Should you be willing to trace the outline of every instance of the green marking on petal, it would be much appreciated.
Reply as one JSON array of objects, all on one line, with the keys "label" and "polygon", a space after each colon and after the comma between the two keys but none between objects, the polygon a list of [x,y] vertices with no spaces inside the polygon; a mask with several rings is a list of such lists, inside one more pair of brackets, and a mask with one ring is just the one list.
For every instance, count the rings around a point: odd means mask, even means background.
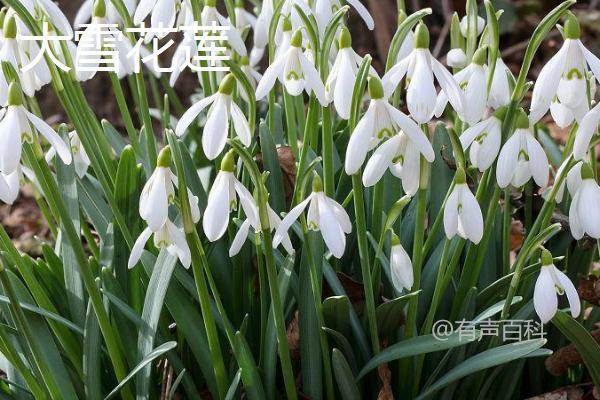
[{"label": "green marking on petal", "polygon": [[583,72],[576,68],[573,68],[564,74],[564,77],[568,80],[570,80],[574,78],[579,80],[583,79]]}]

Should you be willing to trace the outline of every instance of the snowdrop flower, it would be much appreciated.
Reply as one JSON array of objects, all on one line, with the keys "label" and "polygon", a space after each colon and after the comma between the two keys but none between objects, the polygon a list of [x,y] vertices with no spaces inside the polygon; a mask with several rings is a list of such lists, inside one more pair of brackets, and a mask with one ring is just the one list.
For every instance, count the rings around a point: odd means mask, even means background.
[{"label": "snowdrop flower", "polygon": [[386,97],[390,96],[395,90],[402,79],[406,74],[408,85],[406,100],[409,112],[418,123],[428,123],[434,115],[437,94],[434,82],[434,76],[455,110],[460,113],[463,109],[462,93],[454,78],[444,66],[432,56],[429,50],[429,32],[422,22],[416,27],[414,50],[408,56],[389,70],[383,78],[383,85]]},{"label": "snowdrop flower", "polygon": [[[229,256],[232,257],[238,254],[246,240],[248,239],[251,226],[256,233],[262,230],[261,222],[260,221],[258,207],[253,200],[250,204],[253,208],[254,211],[247,215],[247,219],[242,222],[237,233],[236,234],[229,250]],[[280,225],[282,220],[271,207],[267,202],[269,224],[271,231],[278,228]],[[281,242],[288,253],[293,252],[292,244],[288,234],[286,232]]]},{"label": "snowdrop flower", "polygon": [[173,28],[175,24],[177,16],[177,9],[180,3],[180,0],[141,0],[136,9],[133,18],[134,24],[137,26],[143,23],[146,18],[151,14],[151,20],[150,25],[152,29],[157,31],[152,33],[153,37],[155,35],[160,39],[166,36],[167,32],[160,30],[166,28]]},{"label": "snowdrop flower", "polygon": [[488,96],[487,103],[488,106],[496,110],[504,106],[507,106],[510,101],[511,95],[511,91],[509,81],[509,75],[513,76],[511,72],[499,56],[496,61],[492,82]]},{"label": "snowdrop flower", "polygon": [[19,165],[16,170],[9,174],[0,173],[0,201],[1,201],[7,204],[13,204],[17,198],[19,193],[21,177],[21,168]]},{"label": "snowdrop flower", "polygon": [[344,27],[341,31],[339,41],[339,50],[325,86],[327,96],[329,101],[333,101],[337,112],[340,117],[346,120],[350,117],[352,98],[352,93],[357,72],[363,59],[352,49],[350,32]]},{"label": "snowdrop flower", "polygon": [[[467,105],[459,114],[462,120],[472,125],[480,121],[485,111],[487,90],[486,83],[486,68],[484,64],[486,59],[486,48],[479,48],[474,55],[471,64],[454,75],[456,81],[463,90],[463,99]],[[449,99],[442,90],[437,99],[435,113],[436,117],[440,117],[446,106]]]},{"label": "snowdrop flower", "polygon": [[446,63],[449,67],[456,68],[462,68],[466,66],[467,62],[467,58],[465,52],[460,48],[454,48],[449,50],[446,57]]},{"label": "snowdrop flower", "polygon": [[293,96],[299,96],[304,90],[308,93],[314,92],[321,105],[327,106],[328,104],[324,86],[318,73],[315,67],[302,51],[302,34],[301,30],[296,30],[292,37],[289,48],[276,59],[268,68],[265,72],[256,90],[256,96],[257,100],[264,98],[274,86],[276,79],[282,83],[289,94]]},{"label": "snowdrop flower", "polygon": [[[152,174],[144,186],[140,195],[139,206],[139,212],[141,217],[148,225],[151,231],[156,232],[167,224],[169,204],[175,200],[174,185],[178,187],[178,182],[177,178],[170,169],[171,152],[169,146],[165,146],[161,151],[157,160],[157,166]],[[193,223],[200,219],[200,212],[198,206],[198,198],[188,190],[189,199]]]},{"label": "snowdrop flower", "polygon": [[352,225],[349,216],[342,206],[334,200],[326,196],[323,190],[322,182],[320,177],[316,176],[313,179],[313,191],[307,198],[296,206],[285,216],[277,229],[273,239],[273,247],[276,248],[285,238],[288,231],[304,210],[308,205],[307,221],[308,229],[314,231],[320,231],[326,245],[333,255],[337,258],[341,258],[344,254],[346,241],[345,235],[352,231]]},{"label": "snowdrop flower", "polygon": [[50,23],[62,34],[68,36],[72,36],[73,32],[72,28],[68,20],[57,4],[50,0],[20,0],[20,2],[32,16],[36,16],[40,17],[43,15],[47,16]]},{"label": "snowdrop flower", "polygon": [[128,268],[133,268],[139,261],[142,255],[143,250],[150,236],[154,235],[154,246],[160,249],[166,249],[170,255],[177,257],[185,268],[189,268],[191,264],[191,254],[183,229],[179,228],[168,219],[156,232],[149,227],[143,230],[139,237],[136,240],[132,249],[128,262]]},{"label": "snowdrop flower", "polygon": [[592,138],[597,131],[600,120],[600,102],[597,105],[588,111],[581,121],[576,134],[573,147],[573,155],[575,160],[579,160],[583,159],[588,150]]},{"label": "snowdrop flower", "polygon": [[547,323],[553,318],[557,311],[558,307],[558,295],[566,294],[569,304],[571,315],[575,318],[579,316],[581,309],[581,303],[576,289],[570,279],[562,272],[555,267],[551,253],[548,250],[544,249],[541,256],[541,262],[542,266],[534,290],[534,308],[542,323]]},{"label": "snowdrop flower", "polygon": [[206,0],[201,15],[201,25],[204,26],[214,26],[213,25],[225,27],[229,26],[229,29],[224,32],[227,38],[227,43],[239,56],[247,56],[247,50],[240,33],[237,28],[231,25],[228,19],[221,15],[216,8],[216,0]]},{"label": "snowdrop flower", "polygon": [[[76,28],[90,21],[92,17],[92,12],[93,8],[94,0],[84,0],[77,13],[74,20],[73,26]],[[117,10],[114,6],[110,0],[106,5],[106,16],[108,21],[115,24],[120,24],[123,22],[121,17]],[[130,15],[132,15],[136,6],[136,0],[124,0],[125,7]]]},{"label": "snowdrop flower", "polygon": [[412,261],[401,244],[398,236],[393,232],[391,243],[392,244],[390,256],[390,266],[392,282],[396,290],[400,292],[404,289],[410,291],[413,285],[414,281]]},{"label": "snowdrop flower", "polygon": [[229,221],[229,215],[231,211],[236,209],[238,195],[243,210],[247,217],[251,221],[259,221],[259,217],[257,211],[252,195],[234,175],[235,164],[234,163],[234,154],[232,150],[223,157],[221,165],[221,169],[217,175],[208,196],[207,206],[203,218],[203,229],[208,240],[213,242],[221,238],[226,231]]},{"label": "snowdrop flower", "polygon": [[479,205],[475,197],[470,190],[466,182],[466,174],[460,166],[456,174],[454,187],[446,202],[444,209],[444,215],[443,219],[445,232],[448,239],[452,239],[457,234],[464,239],[468,239],[475,244],[479,243],[483,234],[483,216]]},{"label": "snowdrop flower", "polygon": [[[240,60],[240,67],[242,71],[247,78],[253,90],[255,91],[259,81],[262,79],[262,75],[251,65],[248,57],[242,57]],[[238,89],[238,92],[247,103],[249,100],[248,94],[247,94],[243,85],[239,81],[237,85]]]},{"label": "snowdrop flower", "polygon": [[[339,0],[316,0],[315,5],[314,4],[315,10],[314,14],[316,19],[320,35],[323,36],[327,26],[334,14],[342,6]],[[374,21],[366,7],[362,4],[360,0],[346,0],[346,2],[356,10],[367,26],[369,30],[374,30]]]},{"label": "snowdrop flower", "polygon": [[[423,155],[427,161],[432,162],[435,157],[433,149],[427,138],[415,122],[399,110],[390,105],[384,98],[384,92],[380,81],[376,76],[372,76],[367,79],[371,101],[368,109],[356,126],[350,138],[346,153],[345,170],[348,175],[356,174],[364,162],[369,150],[385,138],[390,138],[377,149],[370,159],[363,176],[363,183],[368,186],[376,183],[389,166],[397,176],[410,180],[419,180],[419,154]],[[399,166],[391,168],[392,164],[396,164]]]},{"label": "snowdrop flower", "polygon": [[[573,197],[577,191],[579,187],[583,181],[581,177],[581,169],[584,162],[580,161],[575,164],[568,172],[566,178],[561,183],[557,191],[555,196],[555,200],[557,203],[561,203],[564,196],[565,187],[567,188],[571,196]],[[556,172],[555,176],[555,180],[561,176],[569,161],[568,159],[559,166]],[[549,193],[547,190],[544,194]]]},{"label": "snowdrop flower", "polygon": [[223,151],[228,137],[230,120],[233,122],[234,129],[241,141],[245,146],[249,146],[251,142],[251,134],[249,124],[239,106],[233,102],[231,96],[235,83],[235,78],[232,74],[228,74],[222,81],[220,85],[217,93],[201,100],[195,104],[183,114],[178,123],[175,131],[178,136],[182,136],[190,125],[197,117],[201,111],[210,105],[202,137],[202,144],[205,154],[209,160],[213,160]]},{"label": "snowdrop flower", "polygon": [[234,10],[236,22],[235,26],[240,32],[244,29],[249,26],[253,28],[255,27],[257,18],[253,14],[249,12],[245,9],[244,0],[236,0]]},{"label": "snowdrop flower", "polygon": [[269,38],[269,26],[274,14],[274,7],[273,0],[264,0],[262,3],[260,12],[258,14],[254,32],[253,40],[254,46],[258,49],[263,49],[267,46]]},{"label": "snowdrop flower", "polygon": [[573,14],[569,14],[564,25],[564,32],[565,40],[563,46],[548,62],[542,69],[535,84],[532,95],[530,111],[530,122],[534,123],[540,120],[546,113],[551,105],[552,100],[556,97],[561,104],[567,108],[579,122],[588,109],[588,101],[586,93],[586,78],[588,71],[587,65],[596,79],[600,80],[600,60],[587,49],[580,40],[581,31],[577,19]]},{"label": "snowdrop flower", "polygon": [[[414,49],[414,32],[411,30],[409,30],[406,35],[406,36],[399,49],[396,58],[396,63],[398,63],[408,56]],[[398,25],[400,25],[407,17],[406,13],[402,10],[400,10],[398,16]]]},{"label": "snowdrop flower", "polygon": [[597,205],[600,204],[600,188],[596,182],[591,168],[586,162],[581,168],[581,174],[582,182],[578,187],[570,205],[569,214],[569,221],[572,235],[577,241],[586,234],[595,239],[600,239],[600,212]]},{"label": "snowdrop flower", "polygon": [[[97,62],[90,62],[89,53],[92,49],[96,51],[102,51],[107,45],[111,46],[114,45],[119,57],[117,77],[122,78],[134,70],[134,62],[133,58],[127,56],[132,47],[129,41],[119,39],[121,34],[115,27],[105,27],[108,24],[105,0],[95,0],[91,23],[85,29],[79,38],[75,59],[75,65],[80,67],[76,69],[77,80],[86,81],[93,78],[100,69],[101,59],[97,59]],[[106,32],[110,32],[110,36],[106,33],[99,35],[98,32]]]},{"label": "snowdrop flower", "polygon": [[502,108],[488,118],[479,122],[465,130],[459,139],[464,150],[470,149],[469,153],[471,164],[482,172],[489,168],[495,160],[500,149],[501,141],[501,127],[506,108]]},{"label": "snowdrop flower", "polygon": [[[69,134],[69,139],[71,147],[73,161],[76,174],[80,178],[84,177],[91,163],[89,158],[76,132],[72,130]],[[52,146],[49,150],[46,155],[46,161],[49,162],[53,159],[56,154],[56,150]]]},{"label": "snowdrop flower", "polygon": [[70,164],[72,160],[71,153],[69,148],[55,131],[44,121],[30,112],[26,110],[22,103],[22,93],[18,83],[14,82],[9,86],[8,93],[8,105],[6,113],[0,124],[0,170],[3,174],[8,175],[16,171],[20,162],[22,150],[22,139],[31,142],[34,138],[30,124],[45,138],[56,151],[59,156],[65,164]]},{"label": "snowdrop flower", "polygon": [[543,188],[547,186],[549,175],[549,165],[547,157],[540,143],[537,141],[529,127],[529,121],[525,113],[521,111],[520,115],[517,118],[516,130],[512,136],[508,139],[502,148],[499,155],[497,165],[497,182],[502,189],[511,184],[515,187],[521,187],[532,177],[537,185]]},{"label": "snowdrop flower", "polygon": [[[466,38],[467,36],[467,31],[469,27],[469,21],[468,16],[465,16],[461,19],[460,24],[460,30],[462,35]],[[477,16],[476,22],[477,36],[478,36],[482,33],[485,26],[485,19],[479,16]]]}]

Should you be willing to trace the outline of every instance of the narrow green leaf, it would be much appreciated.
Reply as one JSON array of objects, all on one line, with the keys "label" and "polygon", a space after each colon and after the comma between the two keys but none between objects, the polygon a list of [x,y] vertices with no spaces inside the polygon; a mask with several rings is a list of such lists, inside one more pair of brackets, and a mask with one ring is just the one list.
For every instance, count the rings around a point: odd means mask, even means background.
[{"label": "narrow green leaf", "polygon": [[273,137],[266,123],[262,121],[259,128],[260,140],[262,155],[263,169],[270,172],[266,182],[270,197],[269,195],[270,204],[276,212],[281,212],[286,209],[285,200],[285,196],[282,173],[277,150]]},{"label": "narrow green leaf", "polygon": [[342,399],[347,400],[358,400],[361,398],[359,389],[356,384],[356,380],[342,352],[335,348],[334,347],[332,354],[332,363],[334,374]]}]

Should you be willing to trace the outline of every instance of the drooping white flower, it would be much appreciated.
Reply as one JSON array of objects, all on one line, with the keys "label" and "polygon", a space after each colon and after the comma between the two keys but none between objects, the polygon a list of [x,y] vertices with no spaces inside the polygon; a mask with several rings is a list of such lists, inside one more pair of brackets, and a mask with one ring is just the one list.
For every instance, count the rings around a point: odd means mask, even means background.
[{"label": "drooping white flower", "polygon": [[[459,86],[463,89],[463,99],[466,105],[462,110],[458,110],[459,116],[470,125],[472,125],[480,121],[485,111],[487,102],[486,71],[487,67],[485,66],[486,52],[486,48],[480,48],[475,53],[471,63],[465,68],[455,74],[454,77]],[[448,96],[442,91],[437,98],[435,113],[436,117],[441,116],[448,102]]]},{"label": "drooping white flower", "polygon": [[134,244],[128,262],[128,268],[133,268],[139,261],[142,255],[143,250],[150,236],[154,235],[154,246],[160,249],[166,249],[172,256],[177,257],[185,268],[189,268],[191,261],[191,253],[182,228],[178,228],[174,223],[167,219],[163,225],[156,231],[153,231],[148,227],[144,229]]},{"label": "drooping white flower", "polygon": [[21,167],[19,166],[15,171],[9,174],[0,173],[0,201],[1,201],[7,204],[12,204],[17,198],[19,193],[21,177]]},{"label": "drooping white flower", "polygon": [[498,158],[496,175],[498,184],[502,189],[511,184],[515,187],[521,187],[532,177],[537,185],[543,188],[547,186],[549,177],[549,165],[547,157],[540,143],[537,141],[529,127],[529,122],[524,112],[521,113],[517,120],[517,129],[504,145],[501,150]]},{"label": "drooping white flower", "polygon": [[508,105],[510,101],[511,91],[509,81],[509,75],[512,76],[511,72],[499,56],[496,61],[496,65],[494,69],[494,73],[487,101],[487,105],[495,110]]},{"label": "drooping white flower", "polygon": [[254,32],[253,41],[255,48],[259,49],[263,49],[267,46],[269,38],[269,26],[274,14],[274,7],[273,0],[264,0],[261,4],[261,8],[259,14],[258,14]]},{"label": "drooping white flower", "polygon": [[[81,143],[80,139],[75,131],[71,131],[69,134],[69,139],[71,147],[72,155],[75,171],[78,177],[83,178],[85,175],[91,163],[89,158],[84,148]],[[56,150],[52,146],[46,154],[46,161],[50,162],[56,154]]]},{"label": "drooping white flower", "polygon": [[[363,176],[363,181],[367,186],[376,183],[388,167],[398,176],[402,177],[404,186],[404,179],[416,179],[418,184],[418,164],[415,171],[411,160],[416,158],[417,164],[421,153],[427,161],[432,162],[436,156],[428,139],[416,123],[403,113],[391,105],[385,100],[381,82],[375,75],[368,78],[369,93],[371,101],[368,109],[356,126],[350,138],[346,152],[345,169],[346,173],[350,175],[355,174],[363,164],[368,152],[385,138],[390,138],[373,154]],[[407,163],[412,166],[407,170]]]},{"label": "drooping white flower", "polygon": [[259,219],[253,197],[246,187],[234,176],[234,156],[231,150],[224,157],[221,164],[221,169],[217,175],[209,192],[207,206],[204,214],[202,223],[204,232],[209,241],[213,242],[221,238],[226,231],[229,221],[229,215],[231,211],[237,208],[237,199],[238,195],[243,210],[247,217],[251,221],[258,221]]},{"label": "drooping white flower", "polygon": [[587,110],[588,104],[586,85],[586,77],[590,69],[595,78],[600,81],[600,60],[587,49],[580,40],[580,27],[575,15],[569,14],[564,26],[564,32],[565,40],[561,48],[546,64],[542,69],[535,84],[532,95],[530,111],[530,122],[534,123],[540,120],[546,113],[550,107],[552,102],[556,97],[561,104],[570,110],[574,118],[579,122]]},{"label": "drooping white flower", "polygon": [[166,36],[167,32],[163,29],[173,28],[177,18],[177,10],[181,0],[140,0],[133,17],[134,25],[140,25],[151,14],[151,18],[150,27],[153,29],[152,36],[156,36],[160,39]]},{"label": "drooping white flower", "polygon": [[45,138],[56,151],[59,156],[65,164],[70,164],[72,160],[70,149],[56,132],[44,121],[27,110],[22,104],[22,93],[18,83],[13,82],[9,87],[8,94],[8,105],[6,113],[0,124],[0,170],[3,174],[8,175],[16,171],[19,165],[21,158],[23,140],[32,141],[34,137],[32,132],[31,125]]},{"label": "drooping white flower", "polygon": [[[565,179],[561,183],[557,191],[555,196],[555,200],[557,203],[561,203],[564,196],[565,187],[567,188],[572,198],[574,196],[582,182],[581,174],[581,170],[583,163],[582,161],[579,161],[569,170]],[[555,182],[563,173],[564,169],[569,162],[569,158],[559,166],[556,172],[555,177]]]},{"label": "drooping white flower", "polygon": [[467,239],[477,245],[483,236],[483,218],[481,210],[477,200],[468,187],[464,170],[459,167],[455,180],[455,185],[451,193],[448,197],[444,209],[444,215],[443,219],[445,232],[448,239],[452,239],[457,234],[464,239]]},{"label": "drooping white flower", "polygon": [[582,160],[589,149],[591,140],[597,131],[600,123],[600,102],[597,105],[588,111],[581,121],[576,133],[573,148],[573,155],[575,160]]},{"label": "drooping white flower", "polygon": [[352,49],[350,32],[344,27],[341,31],[339,41],[339,50],[325,86],[327,96],[329,101],[333,101],[337,112],[340,117],[347,120],[350,116],[353,89],[359,67],[362,62],[362,58]]},{"label": "drooping white flower", "polygon": [[[166,146],[159,155],[156,168],[144,186],[140,195],[139,206],[139,211],[140,215],[148,225],[151,230],[155,232],[159,230],[167,221],[169,204],[173,203],[175,196],[174,187],[178,187],[178,179],[169,168],[171,156],[170,147]],[[200,217],[200,213],[198,205],[198,198],[191,193],[188,188],[188,196],[193,222],[197,222]]]},{"label": "drooping white flower", "polygon": [[535,310],[541,321],[544,324],[550,321],[556,313],[558,308],[558,295],[566,294],[569,304],[571,315],[575,318],[579,316],[581,309],[581,303],[576,289],[570,279],[562,272],[555,267],[551,253],[548,250],[544,249],[541,256],[541,270],[535,285],[533,301]]},{"label": "drooping white flower", "polygon": [[235,15],[235,26],[239,32],[240,32],[250,26],[250,27],[254,28],[257,20],[256,16],[245,9],[244,2],[243,0],[236,0],[235,5],[234,11]]},{"label": "drooping white flower", "polygon": [[265,72],[256,90],[256,96],[257,100],[264,98],[274,86],[276,80],[280,81],[291,96],[298,96],[305,90],[309,95],[312,91],[323,106],[327,106],[328,104],[325,88],[319,74],[314,66],[302,51],[302,32],[298,29],[293,35],[290,43],[290,47],[275,60],[268,68]]},{"label": "drooping white flower", "polygon": [[285,238],[288,231],[304,210],[308,206],[307,220],[308,230],[320,231],[326,245],[333,255],[337,258],[341,258],[344,254],[346,241],[345,235],[352,231],[352,225],[349,216],[342,206],[334,200],[326,196],[322,188],[322,183],[320,177],[316,176],[313,179],[313,191],[307,198],[292,209],[283,219],[276,231],[273,240],[273,247],[277,247]]},{"label": "drooping white flower", "polygon": [[[316,0],[315,5],[314,4],[315,10],[314,14],[316,19],[320,35],[323,36],[328,25],[333,15],[342,5],[340,0]],[[375,25],[373,18],[366,7],[362,4],[360,0],[346,0],[346,2],[356,10],[367,26],[369,30],[373,30]]]},{"label": "drooping white flower", "polygon": [[495,160],[500,149],[501,141],[501,128],[504,111],[499,111],[488,118],[479,122],[465,130],[459,138],[464,151],[469,150],[469,155],[471,164],[482,172],[491,166]]},{"label": "drooping white flower", "polygon": [[[469,16],[465,16],[461,19],[460,24],[460,28],[461,34],[465,37],[467,37],[469,26]],[[476,35],[478,36],[482,33],[485,26],[485,19],[480,16],[477,16],[476,23]]]},{"label": "drooping white flower", "polygon": [[216,0],[208,0],[204,2],[204,7],[201,14],[201,26],[212,26],[214,25],[230,28],[224,31],[224,33],[227,38],[227,43],[239,56],[247,56],[247,50],[240,33],[236,27],[231,25],[228,19],[221,15],[216,8]]},{"label": "drooping white flower", "polygon": [[581,175],[582,181],[578,186],[572,200],[569,211],[569,221],[571,232],[574,238],[578,240],[586,234],[595,239],[600,239],[600,212],[597,205],[600,204],[600,188],[595,180],[593,172],[590,166],[585,162],[581,168]]},{"label": "drooping white flower", "polygon": [[424,23],[419,23],[415,32],[415,47],[411,54],[389,70],[383,78],[383,85],[386,97],[390,97],[406,74],[408,83],[406,100],[409,112],[418,123],[428,123],[434,115],[437,97],[437,93],[434,83],[434,76],[452,106],[457,112],[461,113],[463,109],[463,99],[462,92],[451,73],[438,61],[432,56],[429,50],[429,33]]},{"label": "drooping white flower", "polygon": [[62,34],[68,36],[72,36],[73,32],[72,28],[67,18],[56,3],[51,0],[20,0],[20,2],[32,16],[40,17],[46,16],[51,24]]},{"label": "drooping white flower", "polygon": [[392,244],[390,256],[390,266],[392,282],[396,290],[400,292],[404,289],[411,290],[414,282],[413,268],[411,259],[401,244],[399,237],[395,234],[392,235]]},{"label": "drooping white flower", "polygon": [[[93,5],[95,0],[84,0],[81,5],[75,17],[73,25],[76,28],[90,21],[92,16]],[[122,18],[110,0],[106,4],[106,17],[109,22],[115,24],[122,24]],[[136,0],[124,0],[123,2],[129,14],[132,15],[136,7]]]},{"label": "drooping white flower", "polygon": [[251,142],[251,134],[249,124],[239,106],[233,102],[231,95],[235,85],[235,78],[231,73],[222,80],[218,92],[202,100],[195,104],[183,114],[178,123],[175,131],[178,136],[185,134],[187,129],[203,109],[210,105],[202,137],[202,144],[204,152],[209,160],[213,160],[223,151],[228,137],[230,120],[232,121],[234,129],[241,141],[245,146],[249,146]]},{"label": "drooping white flower", "polygon": [[446,56],[446,63],[449,67],[458,68],[464,68],[467,64],[467,57],[465,51],[460,48],[454,48],[449,50]]},{"label": "drooping white flower", "polygon": [[[240,60],[240,68],[244,74],[247,78],[253,90],[255,91],[259,81],[262,79],[262,76],[249,61],[248,57],[242,57]],[[238,81],[238,92],[246,102],[250,100],[243,85]]]}]

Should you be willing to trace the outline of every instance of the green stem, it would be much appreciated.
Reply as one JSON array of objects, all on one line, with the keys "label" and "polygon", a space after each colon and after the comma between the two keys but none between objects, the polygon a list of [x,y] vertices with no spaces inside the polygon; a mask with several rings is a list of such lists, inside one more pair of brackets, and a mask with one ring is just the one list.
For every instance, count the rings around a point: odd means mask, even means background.
[{"label": "green stem", "polygon": [[510,248],[511,226],[511,215],[510,192],[510,188],[506,188],[504,191],[503,221],[502,248],[502,258],[503,274],[505,275],[509,273],[510,267]]},{"label": "green stem", "polygon": [[335,194],[335,185],[334,176],[333,155],[334,149],[333,134],[333,130],[331,116],[331,106],[323,107],[322,116],[322,152],[323,162],[324,192],[328,197],[333,198]]},{"label": "green stem", "polygon": [[120,83],[116,74],[111,72],[109,75],[113,88],[114,93],[116,98],[119,109],[121,113],[130,142],[136,154],[141,157],[140,147],[139,142],[137,135],[131,115],[129,111],[129,107],[126,100]]}]

